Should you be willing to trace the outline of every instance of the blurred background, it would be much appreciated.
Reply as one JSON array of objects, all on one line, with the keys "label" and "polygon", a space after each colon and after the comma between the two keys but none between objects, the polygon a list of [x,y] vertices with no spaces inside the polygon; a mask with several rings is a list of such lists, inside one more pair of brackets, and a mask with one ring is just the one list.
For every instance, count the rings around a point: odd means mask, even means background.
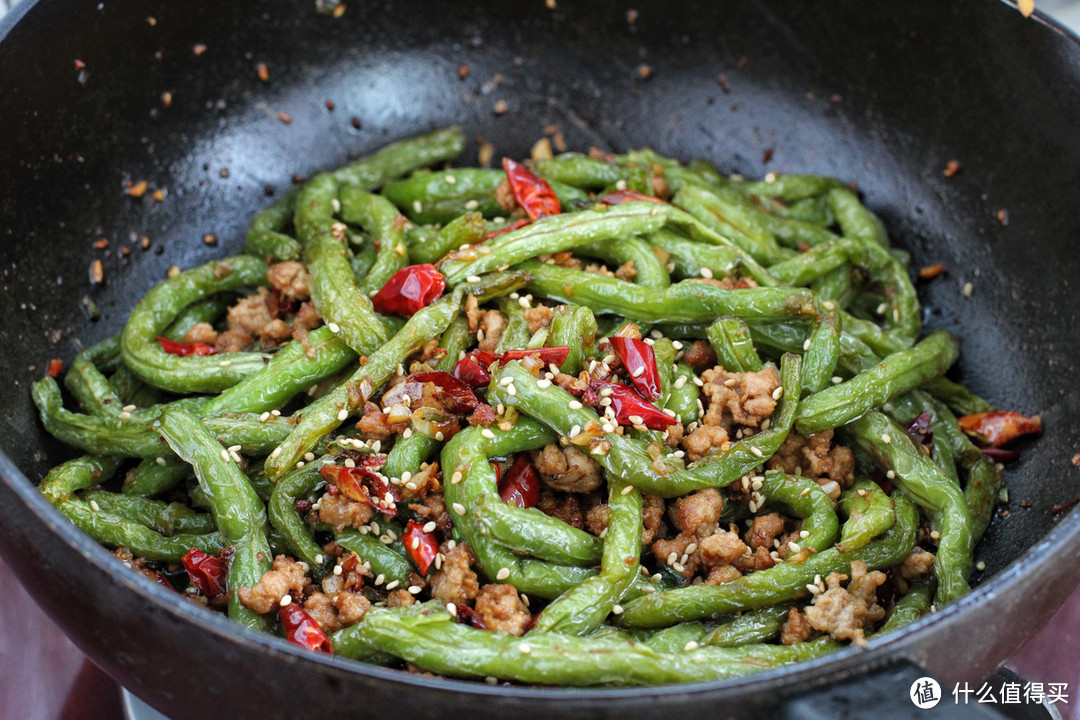
[{"label": "blurred background", "polygon": [[[155,714],[123,707],[119,687],[86,659],[34,605],[18,584],[9,569],[0,561],[0,718],[20,718],[24,720],[120,720],[124,718],[150,718]],[[1055,706],[1065,720],[1080,720],[1080,591],[1076,591],[1043,631],[1009,661],[1008,666],[1030,681],[1049,683],[1068,683],[1068,703]],[[1080,34],[1080,0],[1035,0],[1035,7]],[[0,18],[20,1],[0,0]]]}]

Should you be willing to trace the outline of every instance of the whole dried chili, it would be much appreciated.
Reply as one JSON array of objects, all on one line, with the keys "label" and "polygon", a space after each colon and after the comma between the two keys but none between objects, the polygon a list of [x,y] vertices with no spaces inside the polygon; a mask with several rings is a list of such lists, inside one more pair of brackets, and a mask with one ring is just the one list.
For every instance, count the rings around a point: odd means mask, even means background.
[{"label": "whole dried chili", "polygon": [[549,184],[522,164],[508,158],[503,158],[503,167],[515,198],[531,220],[536,220],[561,213],[561,205],[555,193]]},{"label": "whole dried chili", "polygon": [[609,339],[616,354],[626,370],[635,389],[647,400],[655,400],[660,398],[661,392],[659,374],[653,347],[642,340],[618,336],[614,336]]},{"label": "whole dried chili", "polygon": [[383,513],[394,517],[397,513],[396,503],[400,500],[400,492],[369,467],[349,467],[336,465],[322,465],[319,472],[322,478],[335,486],[347,497],[353,500],[366,503]]},{"label": "whole dried chili", "polygon": [[990,412],[963,416],[957,419],[961,429],[966,433],[973,436],[980,441],[992,447],[999,447],[1025,435],[1041,433],[1042,429],[1041,422],[1038,416],[1028,417],[1014,411],[994,411]]},{"label": "whole dried chili", "polygon": [[499,495],[503,501],[524,508],[534,507],[539,503],[540,491],[540,480],[537,472],[527,454],[520,454],[508,472],[499,479],[498,484]]},{"label": "whole dried chili", "polygon": [[422,575],[426,574],[439,551],[439,545],[434,533],[424,531],[423,526],[410,519],[402,536],[404,547]]},{"label": "whole dried chili", "polygon": [[617,422],[621,425],[641,425],[649,429],[660,431],[678,422],[674,418],[666,414],[654,405],[644,399],[632,389],[622,384],[594,380],[590,382],[587,397],[595,393],[598,402],[606,397],[609,401]]},{"label": "whole dried chili", "polygon": [[312,651],[333,654],[331,643],[316,621],[296,603],[292,603],[280,607],[279,616],[285,632],[285,637],[288,641]]},{"label": "whole dried chili", "polygon": [[410,316],[433,302],[441,296],[445,288],[445,279],[432,264],[419,264],[405,267],[394,274],[372,298],[373,307],[378,313]]},{"label": "whole dried chili", "polygon": [[227,590],[228,564],[224,559],[202,552],[196,548],[192,548],[182,557],[182,563],[193,585],[206,597],[212,599],[226,594]]},{"label": "whole dried chili", "polygon": [[609,193],[602,197],[601,202],[608,205],[617,205],[632,202],[644,201],[649,202],[664,203],[662,199],[629,189],[625,189]]}]

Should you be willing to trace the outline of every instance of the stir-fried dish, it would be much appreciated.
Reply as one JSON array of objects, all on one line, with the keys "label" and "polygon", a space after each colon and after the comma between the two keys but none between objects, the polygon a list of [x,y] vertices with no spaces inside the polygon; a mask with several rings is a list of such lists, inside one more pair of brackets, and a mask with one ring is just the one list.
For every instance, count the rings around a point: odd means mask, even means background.
[{"label": "stir-fried dish", "polygon": [[527,163],[504,158],[501,169],[444,167],[464,150],[463,134],[454,128],[403,141],[310,181],[254,217],[243,254],[177,273],[145,294],[121,333],[79,354],[64,378],[73,412],[52,376],[36,382],[32,393],[47,431],[87,454],[53,469],[39,488],[59,511],[134,569],[245,626],[279,635],[310,650],[451,676],[552,685],[641,685],[732,677],[811,658],[903,625],[966,594],[975,546],[993,517],[1009,441],[1040,430],[1038,419],[999,410],[944,376],[958,356],[958,341],[943,331],[922,332],[920,307],[904,253],[891,248],[882,224],[843,181],[809,175],[771,175],[758,182],[723,176],[705,162],[683,164],[650,151],[554,155],[541,143]]}]

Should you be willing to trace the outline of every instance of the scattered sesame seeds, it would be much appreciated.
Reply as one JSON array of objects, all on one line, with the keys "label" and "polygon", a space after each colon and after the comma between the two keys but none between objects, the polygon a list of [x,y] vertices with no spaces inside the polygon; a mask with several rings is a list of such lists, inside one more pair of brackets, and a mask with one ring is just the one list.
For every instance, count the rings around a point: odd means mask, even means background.
[{"label": "scattered sesame seeds", "polygon": [[394,580],[390,582],[385,585],[387,590],[392,590],[400,585],[400,581]]},{"label": "scattered sesame seeds", "polygon": [[759,458],[763,457],[763,451],[759,448],[755,446],[751,446],[750,451],[754,456]]},{"label": "scattered sesame seeds", "polygon": [[687,652],[691,652],[699,649],[700,645],[695,641],[691,640],[685,644],[683,649]]},{"label": "scattered sesame seeds", "polygon": [[339,565],[335,565],[333,569],[333,574],[338,576],[342,575],[343,571],[343,568]]},{"label": "scattered sesame seeds", "polygon": [[408,592],[414,595],[418,594],[422,591],[422,587],[418,585],[412,585],[408,587]]},{"label": "scattered sesame seeds", "polygon": [[886,444],[891,444],[892,440],[891,436],[887,433],[883,433],[881,436],[881,440]]},{"label": "scattered sesame seeds", "polygon": [[129,420],[132,416],[130,412],[126,411],[122,411],[116,416],[120,420]]},{"label": "scattered sesame seeds", "polygon": [[509,568],[503,567],[496,573],[496,579],[500,581],[507,579],[510,575],[510,571]]},{"label": "scattered sesame seeds", "polygon": [[702,267],[700,271],[700,275],[704,278],[709,279],[713,279],[714,277],[712,270],[706,267]]},{"label": "scattered sesame seeds", "polygon": [[455,513],[463,516],[466,512],[466,508],[462,504],[458,503],[453,503],[451,506]]},{"label": "scattered sesame seeds", "polygon": [[278,446],[271,452],[270,457],[274,459],[275,459],[280,456],[282,447]]},{"label": "scattered sesame seeds", "polygon": [[343,422],[347,419],[349,414],[347,410],[343,408],[343,409],[338,412],[337,418],[339,422]]},{"label": "scattered sesame seeds", "polygon": [[626,485],[621,491],[621,495],[627,495],[630,493],[635,489],[633,485]]},{"label": "scattered sesame seeds", "polygon": [[968,282],[963,285],[962,292],[965,297],[970,297],[973,293],[973,284],[970,282]]},{"label": "scattered sesame seeds", "polygon": [[231,360],[224,360],[219,363],[219,366],[225,368],[229,367],[232,363]]},{"label": "scattered sesame seeds", "polygon": [[986,563],[983,561],[978,561],[975,566],[978,571],[984,571],[986,568]]},{"label": "scattered sesame seeds", "polygon": [[382,585],[385,581],[385,575],[381,573],[379,574],[378,574],[374,581],[375,585]]},{"label": "scattered sesame seeds", "polygon": [[488,428],[482,428],[481,433],[482,437],[493,440],[495,438],[495,434]]},{"label": "scattered sesame seeds", "polygon": [[420,200],[414,200],[412,204],[414,211],[418,213],[422,212],[422,204]]},{"label": "scattered sesame seeds", "polygon": [[583,406],[581,402],[577,400],[572,400],[568,403],[568,407],[573,410],[577,410],[582,409]]},{"label": "scattered sesame seeds", "polygon": [[333,322],[327,322],[327,326],[330,331],[336,334],[340,332],[340,326]]},{"label": "scattered sesame seeds", "polygon": [[536,382],[538,388],[545,389],[552,385],[551,381],[546,379],[541,379]]}]

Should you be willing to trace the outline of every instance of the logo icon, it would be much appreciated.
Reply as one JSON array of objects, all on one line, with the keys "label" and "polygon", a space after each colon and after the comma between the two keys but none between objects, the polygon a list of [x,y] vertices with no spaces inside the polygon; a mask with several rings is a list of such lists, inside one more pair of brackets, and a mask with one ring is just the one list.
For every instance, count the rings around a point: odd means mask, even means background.
[{"label": "logo icon", "polygon": [[911,684],[909,694],[910,698],[914,705],[921,709],[929,709],[934,707],[940,702],[941,696],[941,688],[938,682],[932,678],[928,677],[921,677]]}]

